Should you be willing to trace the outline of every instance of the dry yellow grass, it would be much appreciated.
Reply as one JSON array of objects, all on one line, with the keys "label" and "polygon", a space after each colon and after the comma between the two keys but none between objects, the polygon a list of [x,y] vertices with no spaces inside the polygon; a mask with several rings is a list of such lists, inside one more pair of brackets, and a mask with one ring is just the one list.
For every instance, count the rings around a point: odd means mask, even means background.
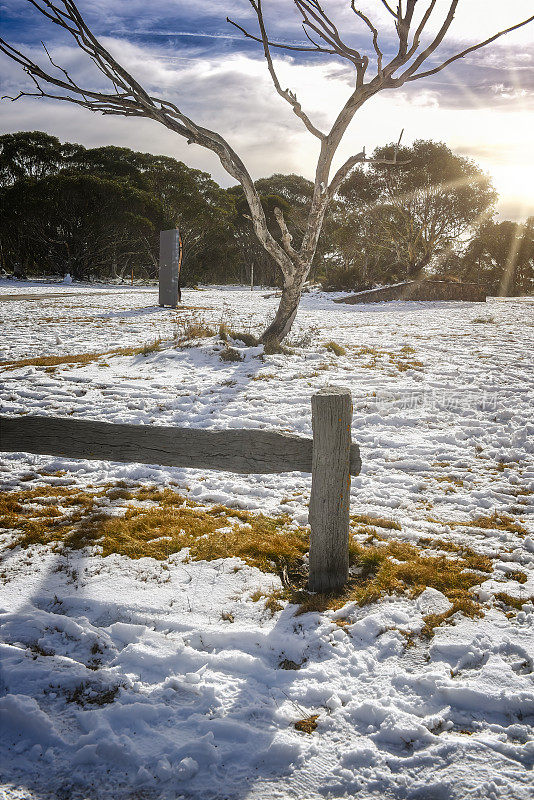
[{"label": "dry yellow grass", "polygon": [[372,368],[389,365],[402,372],[412,369],[421,370],[424,366],[422,362],[412,358],[415,351],[410,345],[404,345],[398,353],[367,346],[358,347],[353,349],[353,353],[358,357],[369,357],[368,362],[361,365],[368,368]]},{"label": "dry yellow grass", "polygon": [[229,327],[226,323],[221,323],[219,330],[219,338],[223,341],[227,341],[230,339],[243,342],[248,347],[253,347],[258,345],[258,338],[249,332],[238,331]]},{"label": "dry yellow grass", "polygon": [[350,554],[352,566],[352,576],[347,585],[338,593],[306,595],[301,591],[293,593],[294,601],[300,601],[299,613],[340,608],[348,602],[356,602],[360,605],[371,603],[386,595],[405,595],[416,598],[426,587],[435,588],[444,594],[452,604],[451,610],[438,619],[426,619],[428,631],[457,612],[470,616],[482,615],[482,606],[469,590],[482,582],[480,572],[492,572],[492,560],[466,548],[460,548],[451,556],[425,554],[419,547],[397,540],[390,540],[379,545],[367,544],[363,545],[352,540],[350,544]]},{"label": "dry yellow grass", "polygon": [[386,518],[378,517],[374,517],[367,514],[355,514],[350,517],[352,523],[362,524],[372,526],[376,526],[384,529],[401,530],[401,525],[397,522]]},{"label": "dry yellow grass", "polygon": [[456,524],[471,526],[483,529],[494,529],[512,532],[524,535],[528,535],[528,530],[521,524],[516,521],[511,517],[503,513],[494,512],[492,516],[480,516],[476,518],[471,522],[467,523],[458,523]]},{"label": "dry yellow grass", "polygon": [[534,597],[532,596],[527,597],[517,598],[509,594],[504,592],[500,592],[495,595],[495,600],[503,604],[507,607],[512,608],[516,611],[521,611],[523,604],[530,603],[534,602]]},{"label": "dry yellow grass", "polygon": [[[440,539],[422,538],[417,546],[397,539],[380,537],[373,525],[390,531],[399,530],[400,525],[392,520],[354,514],[357,534],[368,534],[364,544],[352,537],[350,544],[351,578],[342,591],[329,594],[312,594],[306,589],[307,574],[304,559],[309,547],[307,530],[293,526],[287,515],[273,517],[218,505],[208,507],[192,502],[182,494],[169,488],[129,487],[124,484],[105,485],[83,488],[68,486],[40,486],[0,494],[0,527],[12,530],[11,547],[50,544],[75,549],[98,545],[103,556],[115,553],[134,559],[148,556],[162,561],[187,547],[190,560],[209,560],[236,557],[265,572],[279,574],[284,590],[260,591],[250,599],[265,601],[265,608],[274,613],[280,609],[284,600],[299,604],[299,613],[339,608],[350,601],[363,606],[388,595],[416,597],[428,586],[443,593],[453,605],[448,613],[427,618],[424,633],[430,635],[434,628],[459,612],[471,616],[481,615],[482,606],[470,589],[482,582],[492,570],[492,560],[463,545]],[[517,573],[516,580],[523,580],[523,574]],[[496,598],[506,602],[503,593]]]},{"label": "dry yellow grass", "polygon": [[93,352],[82,354],[58,356],[45,356],[0,362],[0,368],[5,371],[12,370],[27,366],[45,367],[49,370],[54,367],[64,364],[73,364],[84,365],[104,357],[141,355],[147,355],[160,349],[162,339],[155,339],[154,341],[137,347],[119,348],[102,352]]},{"label": "dry yellow grass", "polygon": [[509,515],[495,511],[491,516],[480,516],[468,522],[456,521],[440,520],[434,517],[428,517],[428,521],[448,526],[452,528],[459,527],[473,527],[482,529],[501,530],[519,534],[520,535],[528,535],[528,530],[519,522]]},{"label": "dry yellow grass", "polygon": [[326,342],[324,346],[326,350],[331,352],[337,356],[341,356],[346,354],[346,350],[343,346],[332,340],[327,342]]},{"label": "dry yellow grass", "polygon": [[309,734],[311,734],[316,730],[317,726],[317,721],[320,715],[316,714],[300,720],[294,723],[294,727],[297,731]]},{"label": "dry yellow grass", "polygon": [[[117,485],[84,490],[76,488],[46,486],[0,495],[0,526],[14,531],[13,545],[27,546],[57,542],[73,549],[94,545],[101,547],[103,557],[115,552],[132,558],[151,557],[162,560],[185,548],[189,548],[189,557],[194,560],[210,560],[238,556],[247,563],[266,572],[292,570],[302,559],[309,546],[305,530],[290,528],[288,516],[270,517],[219,505],[209,508],[194,503],[173,490],[142,487],[132,491]],[[110,515],[104,500],[148,502],[148,506],[126,505],[122,516]]]}]

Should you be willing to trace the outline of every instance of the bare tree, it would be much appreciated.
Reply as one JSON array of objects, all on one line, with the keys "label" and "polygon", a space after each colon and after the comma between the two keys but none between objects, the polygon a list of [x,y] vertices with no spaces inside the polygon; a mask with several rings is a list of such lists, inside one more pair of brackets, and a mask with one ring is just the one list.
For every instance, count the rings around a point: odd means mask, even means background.
[{"label": "bare tree", "polygon": [[[277,93],[287,102],[306,128],[321,143],[315,174],[313,197],[300,246],[295,245],[281,210],[275,212],[280,234],[278,239],[269,231],[260,199],[250,175],[239,156],[221,135],[194,122],[172,102],[152,96],[113,57],[92,32],[72,0],[25,0],[52,23],[67,31],[110,83],[109,94],[80,86],[61,65],[55,63],[44,45],[50,65],[45,69],[1,38],[0,49],[21,66],[35,83],[35,91],[21,91],[13,100],[26,96],[46,97],[69,102],[105,114],[142,117],[153,119],[193,143],[213,151],[227,172],[242,185],[249,207],[251,220],[258,239],[277,264],[283,275],[283,289],[279,307],[273,321],[264,332],[262,339],[265,343],[278,343],[289,332],[297,311],[303,286],[312,264],[327,207],[343,180],[355,165],[366,162],[365,150],[352,156],[331,176],[332,162],[348,126],[364,103],[383,89],[399,88],[407,83],[436,74],[452,63],[489,44],[505,34],[534,21],[534,15],[431,66],[425,67],[448,33],[461,0],[450,0],[436,31],[422,46],[423,37],[438,0],[400,0],[396,3],[378,0],[392,18],[397,40],[395,55],[387,61],[381,48],[378,29],[367,15],[356,8],[355,0],[347,1],[357,24],[368,30],[371,56],[352,48],[318,0],[291,0],[300,17],[307,44],[292,45],[270,40],[266,26],[261,0],[249,0],[257,21],[257,32],[251,32],[236,22],[227,20],[247,37],[261,44],[268,71]],[[328,131],[321,131],[303,109],[294,92],[283,88],[278,77],[272,53],[274,49],[322,54],[326,57],[338,57],[349,63],[355,75],[352,92]],[[371,60],[374,64],[372,77],[368,76]]]}]

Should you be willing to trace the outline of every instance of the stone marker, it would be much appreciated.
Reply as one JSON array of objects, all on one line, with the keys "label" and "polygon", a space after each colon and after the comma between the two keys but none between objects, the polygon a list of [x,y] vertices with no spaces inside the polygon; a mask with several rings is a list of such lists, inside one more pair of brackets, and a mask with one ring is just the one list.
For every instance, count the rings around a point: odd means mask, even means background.
[{"label": "stone marker", "polygon": [[159,306],[172,306],[174,309],[181,300],[180,279],[180,272],[182,256],[182,244],[178,228],[160,232],[159,284]]}]

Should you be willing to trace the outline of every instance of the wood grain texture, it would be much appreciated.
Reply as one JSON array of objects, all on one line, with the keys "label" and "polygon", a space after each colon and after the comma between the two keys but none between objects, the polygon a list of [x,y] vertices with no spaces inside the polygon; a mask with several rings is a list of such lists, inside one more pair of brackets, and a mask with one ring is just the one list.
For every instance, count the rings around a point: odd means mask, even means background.
[{"label": "wood grain texture", "polygon": [[339,387],[330,387],[322,390],[312,397],[313,452],[312,483],[309,511],[309,520],[311,529],[309,567],[309,587],[311,591],[328,592],[341,586],[348,580],[349,558],[350,491],[350,465],[352,402],[350,390]]},{"label": "wood grain texture", "polygon": [[[232,429],[219,431],[146,425],[117,424],[78,419],[41,416],[4,417],[0,417],[0,450],[8,452],[24,452],[80,459],[94,459],[200,469],[219,470],[244,474],[269,474],[293,471],[311,472],[313,447],[311,439],[281,432],[264,430]],[[351,471],[358,475],[361,465],[358,446],[352,445]]]}]

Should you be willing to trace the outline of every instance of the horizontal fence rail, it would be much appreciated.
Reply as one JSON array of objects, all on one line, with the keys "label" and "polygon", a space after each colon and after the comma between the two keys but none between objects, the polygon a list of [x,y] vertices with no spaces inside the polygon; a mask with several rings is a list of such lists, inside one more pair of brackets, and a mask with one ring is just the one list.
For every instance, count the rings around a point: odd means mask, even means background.
[{"label": "horizontal fence rail", "polygon": [[[0,450],[8,452],[23,452],[79,459],[103,460],[233,472],[243,474],[269,474],[296,471],[312,473],[313,439],[282,432],[252,429],[231,429],[219,431],[161,426],[120,424],[78,419],[27,415],[16,417],[0,416]],[[358,475],[361,467],[359,447],[352,443],[350,454],[350,475]]]}]

